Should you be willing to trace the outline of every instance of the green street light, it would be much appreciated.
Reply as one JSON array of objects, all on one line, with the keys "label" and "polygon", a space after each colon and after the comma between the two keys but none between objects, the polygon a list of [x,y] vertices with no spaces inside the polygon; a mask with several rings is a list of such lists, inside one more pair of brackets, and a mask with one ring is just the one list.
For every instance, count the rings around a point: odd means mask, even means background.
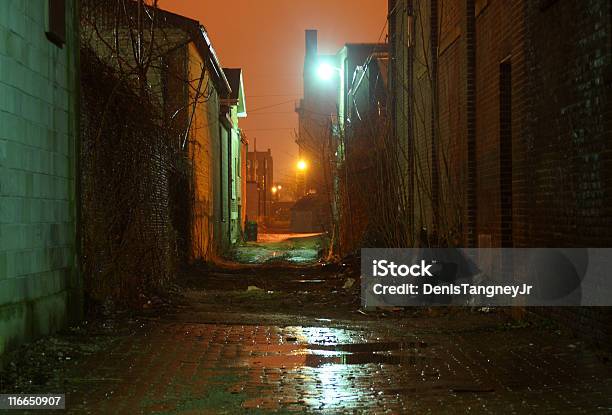
[{"label": "green street light", "polygon": [[317,75],[321,80],[326,81],[330,80],[334,75],[334,71],[340,72],[340,68],[337,68],[325,62],[321,62],[323,63],[320,63],[317,69]]}]

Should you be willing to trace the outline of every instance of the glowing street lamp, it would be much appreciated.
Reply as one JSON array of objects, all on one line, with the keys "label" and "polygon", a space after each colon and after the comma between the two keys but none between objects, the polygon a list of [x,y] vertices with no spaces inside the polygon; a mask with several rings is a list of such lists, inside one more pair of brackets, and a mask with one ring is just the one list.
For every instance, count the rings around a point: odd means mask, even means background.
[{"label": "glowing street lamp", "polygon": [[336,71],[340,72],[340,69],[334,67],[328,63],[324,62],[320,63],[317,69],[317,75],[321,80],[326,81],[330,80],[334,75],[335,70]]},{"label": "glowing street lamp", "polygon": [[299,160],[297,164],[297,169],[300,171],[305,171],[307,169],[307,165],[306,161],[302,160]]},{"label": "glowing street lamp", "polygon": [[273,186],[271,189],[272,194],[276,194],[278,192],[278,188],[277,186]]}]

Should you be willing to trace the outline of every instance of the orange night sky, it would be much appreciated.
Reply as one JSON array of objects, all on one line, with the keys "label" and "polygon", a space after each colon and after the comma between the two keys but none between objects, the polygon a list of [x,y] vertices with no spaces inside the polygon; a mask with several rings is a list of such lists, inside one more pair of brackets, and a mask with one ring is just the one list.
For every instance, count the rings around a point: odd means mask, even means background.
[{"label": "orange night sky", "polygon": [[294,108],[302,93],[302,78],[304,51],[304,29],[319,29],[319,52],[324,53],[335,53],[344,43],[385,41],[386,31],[387,0],[234,0],[230,1],[196,0],[160,0],[160,7],[198,20],[205,26],[224,67],[243,67],[248,118],[240,122],[249,140],[249,150],[253,150],[256,138],[258,150],[272,149],[275,167],[275,181],[283,181],[292,175],[297,155],[294,133],[297,128],[297,118]]}]

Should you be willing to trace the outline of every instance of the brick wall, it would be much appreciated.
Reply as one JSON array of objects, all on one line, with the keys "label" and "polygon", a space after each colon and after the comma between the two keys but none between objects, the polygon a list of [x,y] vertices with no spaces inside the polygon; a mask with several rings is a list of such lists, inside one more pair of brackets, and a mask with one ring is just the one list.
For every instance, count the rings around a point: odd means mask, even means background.
[{"label": "brick wall", "polygon": [[[516,85],[524,81],[524,76],[517,74],[522,70],[523,41],[521,37],[523,22],[522,16],[523,2],[476,1],[476,103],[477,205],[476,229],[481,245],[486,241],[493,246],[512,246],[512,238],[506,238],[502,245],[502,229],[511,229],[512,220],[507,215],[512,200],[511,178],[513,170],[520,171],[513,166],[512,147],[511,143],[520,139],[521,130],[517,124],[521,110],[514,105],[519,98]],[[503,92],[502,84],[506,78],[508,83]],[[505,200],[502,207],[502,195]]]},{"label": "brick wall", "polygon": [[[433,114],[433,102],[436,91],[430,80],[435,70],[432,60],[431,19],[431,1],[415,1],[413,8],[413,18],[406,28],[414,33],[411,43],[414,50],[412,61],[408,61],[412,68],[412,73],[413,93],[407,97],[410,108],[409,115],[412,119],[412,126],[413,130],[411,152],[414,158],[412,161],[414,181],[414,217],[415,229],[425,228],[431,233],[434,229],[434,214],[438,204],[433,200],[439,188],[434,182],[434,175],[438,169],[438,165],[433,169],[432,162],[433,158],[432,146],[437,144],[432,120]],[[413,25],[415,29],[409,29]]]},{"label": "brick wall", "polygon": [[47,1],[0,1],[0,355],[20,342],[57,330],[66,324],[70,317],[78,318],[80,314],[78,303],[79,284],[75,258],[75,154],[77,86],[76,78],[77,58],[77,38],[75,34],[75,7],[73,1],[66,1],[66,44],[61,48],[50,42],[45,35]]},{"label": "brick wall", "polygon": [[467,74],[466,34],[465,3],[444,1],[439,6],[439,27],[438,88],[438,119],[437,124],[438,136],[439,192],[438,204],[440,225],[442,229],[449,229],[452,233],[459,235],[465,232],[467,220],[466,190],[468,185],[467,168],[467,96],[466,92]]},{"label": "brick wall", "polygon": [[420,241],[420,228],[425,228],[430,237],[435,233],[441,238],[460,237],[465,232],[467,220],[467,120],[467,65],[466,8],[464,3],[455,1],[407,0],[390,1],[390,43],[393,57],[390,65],[391,93],[390,107],[393,114],[393,129],[398,141],[406,148],[405,172],[409,178],[406,182],[411,203],[413,240]]},{"label": "brick wall", "polygon": [[[589,0],[525,1],[526,73],[526,89],[528,98],[525,102],[525,134],[522,138],[522,167],[514,179],[525,184],[513,195],[518,205],[514,212],[515,242],[517,246],[612,247],[612,131],[610,125],[611,116],[612,66],[612,5],[609,1]],[[609,308],[582,307],[535,310],[551,316],[594,340],[609,344],[611,312]]]},{"label": "brick wall", "polygon": [[[456,1],[399,0],[390,2],[392,8],[390,41],[394,56],[391,67],[392,105],[397,139],[413,145],[415,192],[426,193],[415,200],[414,219],[432,227],[436,208],[448,215],[453,211],[448,198],[455,187],[464,195],[459,206],[469,212],[470,170],[475,176],[475,231],[483,243],[501,247],[503,237],[509,246],[605,246],[610,244],[609,232],[612,226],[610,179],[610,94],[611,42],[610,3],[594,0],[586,4],[578,1],[508,2],[493,0]],[[460,229],[465,238],[469,230],[469,218],[463,217]],[[469,142],[473,133],[475,162],[470,165]],[[439,36],[432,37],[432,25],[439,25]],[[435,200],[436,184],[442,188],[437,205]],[[474,51],[473,64],[469,61],[472,47]]]},{"label": "brick wall", "polygon": [[527,75],[529,82],[528,130],[525,139],[528,152],[525,171],[526,191],[518,196],[524,204],[521,221],[517,221],[521,231],[517,242],[523,246],[612,246],[612,161],[610,119],[612,56],[610,2],[596,0],[582,1],[527,2],[525,12],[527,44]]},{"label": "brick wall", "polygon": [[[412,140],[413,135],[412,120],[410,114],[409,98],[412,94],[413,83],[409,81],[413,78],[413,68],[409,63],[414,49],[409,46],[411,41],[413,28],[410,16],[410,10],[413,2],[409,0],[389,0],[388,4],[389,26],[389,50],[390,54],[388,87],[390,92],[388,96],[388,107],[389,117],[391,121],[390,132],[395,138],[400,149],[400,154],[404,155],[398,164],[399,174],[407,178],[405,184],[406,210],[412,210],[414,205],[413,188],[414,188]],[[413,215],[409,215],[406,226],[411,235],[407,238],[412,241],[415,232]]]},{"label": "brick wall", "polygon": [[178,135],[171,135],[159,125],[159,107],[151,101],[150,95],[135,93],[131,84],[122,81],[115,69],[108,65],[89,49],[83,48],[81,52],[80,158],[80,192],[81,214],[79,228],[81,235],[81,261],[88,307],[93,311],[101,304],[133,305],[140,306],[141,299],[139,295],[163,288],[173,274],[176,258],[175,234],[170,218],[170,190],[178,187],[170,173],[178,173],[184,164],[178,162],[174,138]]},{"label": "brick wall", "polygon": [[[390,0],[390,39],[393,56],[390,71],[395,133],[398,141],[407,140],[415,159],[409,172],[414,182],[411,186],[415,195],[413,213],[417,232],[419,223],[446,233],[439,243],[456,242],[466,246],[567,247],[599,247],[612,245],[612,147],[610,107],[612,78],[612,3],[604,1],[554,0],[531,1],[472,0]],[[545,311],[583,331],[606,332],[607,310],[586,308]],[[438,36],[432,36],[432,29],[439,25]],[[411,20],[416,30],[407,29]],[[456,241],[451,232],[460,232]]]},{"label": "brick wall", "polygon": [[[194,178],[194,199],[193,248],[193,259],[200,260],[210,260],[219,249],[221,241],[215,233],[215,220],[220,213],[215,203],[219,203],[218,195],[213,191],[216,187],[215,180],[220,180],[219,176],[216,171],[219,167],[214,161],[219,155],[219,99],[214,87],[208,86],[208,91],[202,90],[202,93],[210,93],[210,97],[204,102],[198,103],[190,132],[190,148]],[[201,65],[202,59],[194,46],[190,44],[188,55],[188,70],[187,79],[196,80],[192,82],[192,91],[197,90],[199,79],[201,75]],[[203,87],[212,84],[208,71],[202,83]],[[190,102],[194,102],[194,92],[191,92]]]}]

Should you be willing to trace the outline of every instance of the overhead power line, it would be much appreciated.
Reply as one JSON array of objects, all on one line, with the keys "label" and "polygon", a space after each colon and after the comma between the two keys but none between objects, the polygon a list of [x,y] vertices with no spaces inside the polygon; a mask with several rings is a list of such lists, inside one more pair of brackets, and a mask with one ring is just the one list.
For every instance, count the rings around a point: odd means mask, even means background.
[{"label": "overhead power line", "polygon": [[284,127],[280,128],[262,128],[246,129],[242,129],[247,132],[252,131],[267,131],[286,130],[295,130],[295,127]]},{"label": "overhead power line", "polygon": [[[253,115],[258,115],[256,116],[263,115],[270,115],[289,114],[296,114],[296,112],[294,111],[273,111],[269,112],[261,112]],[[248,114],[248,116],[249,116],[253,114]]]},{"label": "overhead power line", "polygon": [[253,98],[272,97],[278,97],[293,96],[297,97],[302,95],[302,93],[298,93],[294,94],[273,94],[253,95],[247,95],[246,98]]},{"label": "overhead power line", "polygon": [[289,100],[266,106],[261,107],[250,110],[248,110],[248,113],[251,113],[259,111],[265,109],[272,108],[286,104],[295,102],[294,98],[293,100]]}]

